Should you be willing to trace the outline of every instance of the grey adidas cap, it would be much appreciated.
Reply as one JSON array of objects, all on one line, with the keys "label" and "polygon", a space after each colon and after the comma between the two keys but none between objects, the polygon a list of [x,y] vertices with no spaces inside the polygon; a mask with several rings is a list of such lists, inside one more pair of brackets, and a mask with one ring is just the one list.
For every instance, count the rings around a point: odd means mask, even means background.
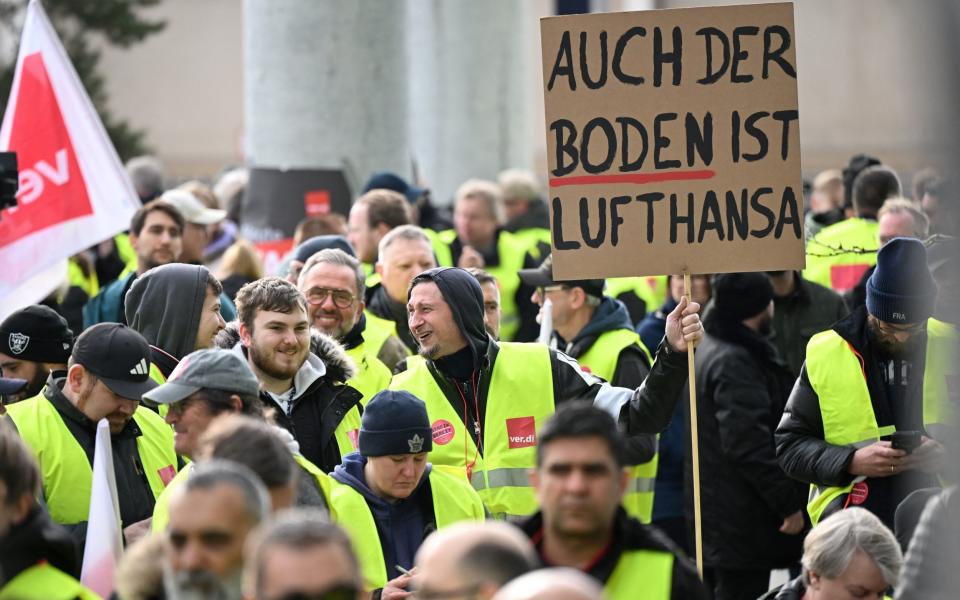
[{"label": "grey adidas cap", "polygon": [[165,383],[143,395],[144,400],[157,404],[171,404],[181,401],[202,389],[211,389],[240,394],[250,395],[256,397],[259,391],[259,382],[246,362],[234,352],[223,349],[203,349],[184,356]]}]

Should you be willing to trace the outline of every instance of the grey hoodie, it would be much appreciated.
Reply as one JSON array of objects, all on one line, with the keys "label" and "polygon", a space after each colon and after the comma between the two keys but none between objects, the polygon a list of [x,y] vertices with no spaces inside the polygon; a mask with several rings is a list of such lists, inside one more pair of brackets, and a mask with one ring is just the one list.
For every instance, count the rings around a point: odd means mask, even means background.
[{"label": "grey hoodie", "polygon": [[125,297],[125,314],[128,325],[143,335],[149,343],[178,360],[195,349],[196,337],[206,293],[209,271],[203,266],[173,263],[151,269],[136,279]]}]

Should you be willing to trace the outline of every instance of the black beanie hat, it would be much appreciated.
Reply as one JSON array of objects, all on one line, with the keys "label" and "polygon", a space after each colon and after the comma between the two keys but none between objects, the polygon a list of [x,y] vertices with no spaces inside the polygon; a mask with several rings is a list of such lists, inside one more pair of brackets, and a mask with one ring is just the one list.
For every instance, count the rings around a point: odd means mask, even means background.
[{"label": "black beanie hat", "polygon": [[866,290],[866,305],[869,313],[881,321],[898,324],[910,324],[924,321],[933,315],[937,292],[937,288],[927,264],[926,248],[921,241],[909,238],[893,238],[878,251],[876,269],[867,281]]},{"label": "black beanie hat", "polygon": [[384,390],[374,395],[364,409],[359,436],[359,450],[362,456],[379,456],[405,454],[415,454],[432,450],[432,431],[425,403],[411,393],[404,391]]},{"label": "black beanie hat", "polygon": [[323,235],[319,236],[315,236],[304,241],[294,249],[293,258],[304,263],[313,255],[325,249],[340,249],[352,257],[356,257],[355,251],[344,236],[338,235]]},{"label": "black beanie hat", "polygon": [[0,352],[12,357],[33,362],[66,363],[72,351],[74,338],[65,318],[49,307],[42,305],[31,305],[13,313],[0,324]]},{"label": "black beanie hat", "polygon": [[772,283],[766,274],[759,272],[749,272],[747,273],[738,273],[720,274],[715,277],[712,284],[713,296],[713,306],[712,311],[719,317],[725,320],[740,321],[753,317],[766,310],[774,295]]}]

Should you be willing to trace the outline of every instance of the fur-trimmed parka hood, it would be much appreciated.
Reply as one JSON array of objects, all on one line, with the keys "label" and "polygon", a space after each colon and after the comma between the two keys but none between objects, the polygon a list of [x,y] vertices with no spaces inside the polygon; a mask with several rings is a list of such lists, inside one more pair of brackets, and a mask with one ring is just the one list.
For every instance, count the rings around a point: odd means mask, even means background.
[{"label": "fur-trimmed parka hood", "polygon": [[[356,374],[356,367],[354,362],[347,354],[343,347],[333,338],[314,329],[311,329],[311,340],[310,347],[311,353],[321,361],[326,369],[324,374],[331,382],[344,383]],[[214,341],[216,347],[231,350],[240,342],[239,323],[234,321],[227,324],[226,328],[219,333]]]}]

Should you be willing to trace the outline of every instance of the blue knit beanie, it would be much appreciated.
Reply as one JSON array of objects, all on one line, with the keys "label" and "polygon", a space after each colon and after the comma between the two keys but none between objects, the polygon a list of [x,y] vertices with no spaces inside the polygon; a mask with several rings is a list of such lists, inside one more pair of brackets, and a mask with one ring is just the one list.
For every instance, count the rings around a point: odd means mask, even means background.
[{"label": "blue knit beanie", "polygon": [[866,283],[866,305],[869,313],[881,321],[897,324],[910,324],[922,322],[932,316],[936,300],[937,288],[928,268],[925,247],[921,241],[909,238],[894,238],[881,248],[878,253],[876,269]]},{"label": "blue knit beanie", "polygon": [[429,452],[432,448],[432,431],[425,403],[411,393],[404,391],[383,390],[375,395],[364,409],[359,436],[359,450],[362,456],[380,456]]}]

